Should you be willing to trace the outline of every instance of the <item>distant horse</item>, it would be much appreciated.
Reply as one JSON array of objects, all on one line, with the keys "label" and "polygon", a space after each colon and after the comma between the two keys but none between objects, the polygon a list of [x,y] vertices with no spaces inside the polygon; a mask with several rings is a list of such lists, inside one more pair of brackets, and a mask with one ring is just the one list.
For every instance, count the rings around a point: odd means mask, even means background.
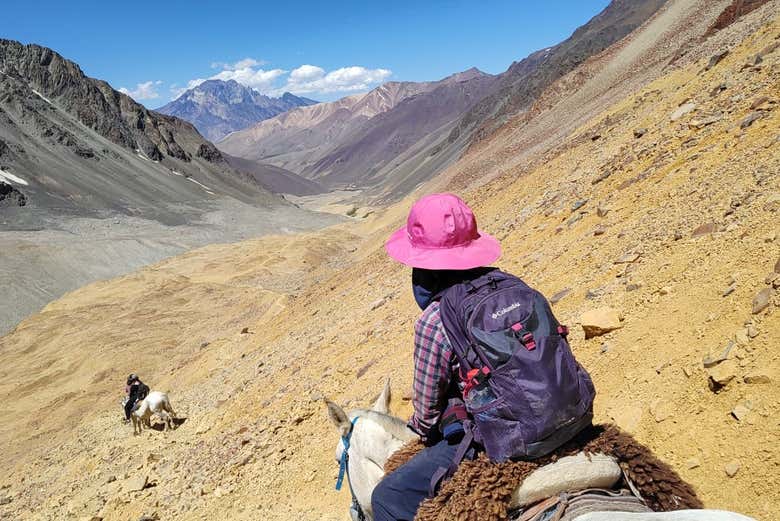
[{"label": "distant horse", "polygon": [[[419,437],[407,427],[404,421],[389,414],[390,390],[389,380],[371,410],[358,409],[347,413],[333,402],[326,400],[330,419],[336,426],[341,437],[336,447],[336,461],[346,461],[347,473],[353,495],[367,521],[373,520],[371,496],[374,489],[384,476],[384,466],[390,456],[408,442]],[[741,514],[716,510],[703,509],[666,512],[631,513],[623,512],[592,512],[578,516],[572,521],[756,521]],[[578,456],[570,456],[537,470],[528,476],[512,497],[511,509],[530,503],[519,500],[524,497],[542,499],[571,489],[571,476],[561,472],[550,472],[551,467],[562,463],[570,465],[580,463],[572,460]],[[539,490],[529,490],[529,483],[534,484],[531,488],[544,481],[544,496],[538,497]],[[348,440],[348,459],[343,459],[345,447],[344,440]],[[589,473],[589,469],[581,466],[585,473]],[[553,483],[560,475],[560,483]],[[607,456],[599,455],[603,461]],[[586,489],[593,485],[587,484]]]},{"label": "distant horse", "polygon": [[176,414],[171,404],[167,394],[159,391],[152,391],[142,400],[135,406],[131,416],[133,423],[134,431],[134,435],[140,434],[144,426],[150,427],[150,419],[153,414],[157,415],[164,421],[164,429],[173,429],[173,422],[176,418]]}]

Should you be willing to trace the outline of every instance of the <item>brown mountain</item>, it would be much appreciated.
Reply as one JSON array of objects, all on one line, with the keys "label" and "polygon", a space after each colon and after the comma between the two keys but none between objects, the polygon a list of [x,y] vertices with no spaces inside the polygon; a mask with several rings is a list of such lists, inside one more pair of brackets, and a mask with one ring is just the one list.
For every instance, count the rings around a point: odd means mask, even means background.
[{"label": "brown mountain", "polygon": [[299,120],[293,133],[281,120],[282,116],[268,120],[250,129],[232,134],[218,145],[221,149],[238,156],[261,160],[281,166],[333,188],[361,188],[382,199],[394,199],[407,193],[457,160],[468,147],[492,132],[510,116],[526,109],[553,83],[589,59],[616,43],[647,20],[664,4],[666,0],[614,0],[600,13],[573,33],[567,40],[553,47],[538,51],[511,65],[507,71],[498,76],[490,76],[473,69],[430,84],[423,90],[364,120],[350,118],[350,111],[339,111],[340,103],[349,105],[355,101],[347,99],[319,106],[331,110],[324,126],[319,120]]},{"label": "brown mountain", "polygon": [[[180,223],[187,213],[199,213],[213,199],[227,197],[249,204],[270,205],[278,202],[250,176],[241,174],[231,168],[213,144],[204,139],[190,123],[149,110],[103,81],[85,76],[77,64],[44,47],[0,39],[0,168],[21,180],[14,185],[27,197],[26,216],[47,210],[85,215],[101,215],[113,212],[148,217],[167,223]],[[193,211],[184,211],[183,203]]]}]

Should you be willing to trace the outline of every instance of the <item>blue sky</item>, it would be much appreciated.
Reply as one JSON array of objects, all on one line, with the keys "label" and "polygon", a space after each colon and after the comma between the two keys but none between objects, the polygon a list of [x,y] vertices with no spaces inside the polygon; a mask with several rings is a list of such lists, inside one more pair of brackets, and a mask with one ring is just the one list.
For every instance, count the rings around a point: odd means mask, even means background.
[{"label": "blue sky", "polygon": [[155,108],[175,97],[182,89],[208,77],[232,78],[273,96],[287,90],[319,100],[330,100],[369,89],[386,80],[417,81],[434,80],[474,66],[488,73],[502,73],[510,64],[536,50],[558,43],[609,4],[608,0],[483,1],[433,0],[382,2],[365,1],[321,2],[286,2],[238,1],[205,4],[196,2],[118,2],[10,0],[3,3],[0,37],[45,45],[80,64],[86,74],[108,81],[115,88],[121,87],[147,106]]}]

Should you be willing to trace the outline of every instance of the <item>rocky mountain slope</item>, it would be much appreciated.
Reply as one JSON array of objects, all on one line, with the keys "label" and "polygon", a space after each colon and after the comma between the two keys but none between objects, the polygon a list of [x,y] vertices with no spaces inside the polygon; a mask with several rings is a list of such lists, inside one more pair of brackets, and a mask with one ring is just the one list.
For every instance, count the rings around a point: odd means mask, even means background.
[{"label": "rocky mountain slope", "polygon": [[419,82],[388,82],[366,93],[348,96],[335,101],[292,110],[229,136],[219,143],[219,148],[232,155],[248,159],[268,161],[295,172],[300,172],[316,158],[321,157],[344,137],[376,115],[391,109],[403,99],[425,92],[434,87],[433,83]]},{"label": "rocky mountain slope", "polygon": [[242,176],[230,168],[218,150],[184,120],[150,111],[102,81],[85,76],[77,65],[47,48],[5,40],[0,40],[0,106],[2,113],[0,124],[0,150],[3,170],[20,179],[15,186],[28,196],[28,210],[52,208],[79,214],[113,211],[153,217],[164,222],[175,222],[181,219],[179,211],[166,211],[167,204],[179,204],[224,195],[249,203],[270,204],[275,200],[247,176]]},{"label": "rocky mountain slope", "polygon": [[[468,76],[444,83],[435,90],[410,98],[392,109],[365,122],[348,133],[338,135],[332,148],[307,154],[305,163],[285,162],[286,156],[277,158],[267,144],[278,138],[269,135],[273,119],[261,125],[266,131],[247,130],[217,145],[231,154],[269,161],[334,188],[353,187],[368,189],[369,195],[380,200],[393,200],[401,197],[457,160],[466,148],[491,132],[511,115],[528,108],[547,87],[591,57],[599,53],[624,37],[648,19],[664,4],[666,0],[618,0],[611,3],[606,9],[573,33],[571,37],[556,46],[533,53],[497,77],[474,76],[474,71],[467,71]],[[318,139],[317,135],[299,134],[285,137],[286,141],[298,145],[300,140]]]},{"label": "rocky mountain slope", "polygon": [[161,113],[178,117],[191,123],[209,140],[218,141],[232,132],[249,127],[260,121],[270,118],[297,107],[315,105],[316,101],[303,97],[299,97],[287,92],[277,98],[266,96],[233,80],[208,80],[195,87],[186,91],[180,97],[155,110]]},{"label": "rocky mountain slope", "polygon": [[0,300],[0,332],[5,332],[20,319],[67,291],[99,278],[112,277],[195,246],[265,233],[306,228],[318,225],[320,218],[296,209],[264,188],[251,173],[242,173],[232,168],[214,145],[202,137],[189,122],[149,110],[102,81],[85,76],[77,64],[44,47],[0,39],[0,246],[0,283],[7,297]]},{"label": "rocky mountain slope", "polygon": [[[422,192],[447,186],[459,188],[475,209],[482,226],[501,240],[505,251],[499,265],[523,277],[551,298],[558,318],[571,327],[574,352],[591,373],[598,389],[595,416],[631,431],[695,485],[708,507],[733,509],[763,520],[777,518],[780,354],[780,227],[780,111],[780,2],[774,0],[708,37],[701,37],[731,1],[673,0],[650,24],[545,92],[539,105],[474,148]],[[332,491],[338,467],[332,456],[338,436],[325,415],[323,395],[351,407],[369,404],[386,376],[393,378],[396,414],[409,414],[412,328],[417,312],[409,288],[409,271],[386,258],[381,243],[402,221],[415,195],[366,220],[313,233],[207,247],[115,280],[95,284],[65,296],[0,340],[0,439],[10,466],[0,479],[0,514],[15,519],[54,519],[98,516],[107,521],[151,517],[183,519],[344,519],[349,493]],[[156,389],[166,390],[186,421],[174,432],[147,431],[135,439],[120,421],[119,398],[124,377],[135,370]],[[561,109],[577,123],[563,135],[536,139],[519,165],[508,160],[540,129]],[[585,339],[582,315],[609,308],[622,317],[613,332]],[[592,85],[632,69],[639,62],[657,77],[610,83],[608,101],[594,97]],[[583,91],[578,114],[566,103],[575,84]],[[658,37],[671,45],[649,59]]]}]

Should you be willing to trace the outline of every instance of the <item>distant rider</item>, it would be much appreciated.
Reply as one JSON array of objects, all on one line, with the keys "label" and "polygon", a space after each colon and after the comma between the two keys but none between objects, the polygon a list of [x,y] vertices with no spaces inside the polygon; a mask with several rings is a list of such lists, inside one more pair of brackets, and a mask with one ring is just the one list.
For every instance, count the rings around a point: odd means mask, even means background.
[{"label": "distant rider", "polygon": [[125,393],[127,398],[124,408],[125,412],[125,422],[129,422],[134,407],[137,402],[145,398],[149,391],[149,387],[140,380],[136,374],[133,373],[128,376],[125,389]]}]

